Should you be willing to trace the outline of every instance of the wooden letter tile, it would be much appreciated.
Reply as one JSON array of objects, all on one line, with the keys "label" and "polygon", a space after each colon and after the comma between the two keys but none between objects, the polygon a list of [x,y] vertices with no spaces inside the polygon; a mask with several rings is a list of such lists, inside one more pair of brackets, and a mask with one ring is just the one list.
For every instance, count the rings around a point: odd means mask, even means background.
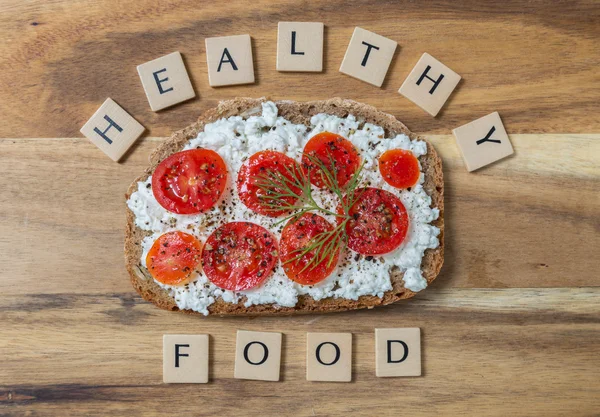
[{"label": "wooden letter tile", "polygon": [[323,23],[311,22],[279,22],[278,27],[277,60],[277,71],[284,71],[313,72],[318,72],[322,71],[323,54],[323,35],[324,27]]},{"label": "wooden letter tile", "polygon": [[421,376],[421,357],[420,328],[396,328],[394,329],[375,329],[376,347],[376,377],[382,377],[411,376]]},{"label": "wooden letter tile", "polygon": [[282,334],[269,332],[238,331],[237,334],[234,378],[239,379],[264,380],[267,381],[279,381],[280,375],[280,367],[282,340]]},{"label": "wooden letter tile", "polygon": [[381,87],[387,72],[397,46],[397,42],[358,27],[356,27],[353,34],[347,49],[339,71],[343,73],[376,86]]},{"label": "wooden letter tile", "polygon": [[435,117],[443,106],[461,79],[459,75],[427,53],[424,53],[402,85],[398,92],[422,108],[431,115]]},{"label": "wooden letter tile", "polygon": [[352,378],[352,333],[307,333],[307,370],[306,379],[309,381],[325,381],[350,382]]},{"label": "wooden letter tile", "polygon": [[453,130],[453,133],[455,137],[468,171],[473,171],[491,163],[513,154],[513,149],[498,112],[495,112]]},{"label": "wooden letter tile", "polygon": [[254,79],[253,56],[252,57],[251,39],[249,35],[206,38],[205,42],[209,79],[209,83],[212,87],[253,83]]},{"label": "wooden letter tile", "polygon": [[163,335],[163,383],[208,383],[209,352],[209,335]]},{"label": "wooden letter tile", "polygon": [[135,141],[144,132],[144,127],[109,97],[79,131],[90,140],[108,156],[114,161],[118,161]]},{"label": "wooden letter tile", "polygon": [[139,65],[137,69],[150,106],[153,111],[158,111],[184,101],[195,97],[195,93],[192,86],[181,55],[179,52],[175,52]]}]

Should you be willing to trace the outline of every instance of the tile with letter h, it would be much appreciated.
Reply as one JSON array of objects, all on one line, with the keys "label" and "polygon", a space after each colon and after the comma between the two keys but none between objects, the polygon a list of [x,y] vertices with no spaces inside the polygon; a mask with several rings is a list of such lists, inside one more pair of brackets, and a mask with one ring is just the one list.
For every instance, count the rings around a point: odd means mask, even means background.
[{"label": "tile with letter h", "polygon": [[209,335],[163,335],[163,383],[208,383],[209,354]]},{"label": "tile with letter h", "polygon": [[206,53],[209,79],[209,84],[213,87],[254,83],[255,79],[254,76],[253,57],[251,43],[251,39],[249,35],[240,35],[236,36],[232,36],[205,38]]},{"label": "tile with letter h", "polygon": [[390,329],[375,329],[376,349],[376,377],[421,376],[421,353],[420,328],[392,328]]},{"label": "tile with letter h", "polygon": [[238,330],[236,344],[236,352],[234,374],[234,378],[239,379],[261,380],[268,381],[279,381],[280,375],[281,350],[282,346],[282,333],[244,331]]},{"label": "tile with letter h", "polygon": [[350,382],[352,378],[352,333],[307,333],[307,368],[306,379],[309,381],[321,381]]},{"label": "tile with letter h", "polygon": [[278,27],[277,58],[276,67],[278,71],[317,72],[322,71],[323,53],[324,25],[318,22],[279,22]]}]

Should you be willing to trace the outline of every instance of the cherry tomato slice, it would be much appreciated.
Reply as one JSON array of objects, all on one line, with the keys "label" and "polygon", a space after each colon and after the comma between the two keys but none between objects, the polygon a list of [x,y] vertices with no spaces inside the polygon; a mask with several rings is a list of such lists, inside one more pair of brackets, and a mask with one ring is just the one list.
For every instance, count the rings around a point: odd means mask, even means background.
[{"label": "cherry tomato slice", "polygon": [[246,222],[230,222],[220,227],[209,236],[202,251],[202,263],[204,272],[210,281],[217,286],[226,290],[239,291],[250,289],[259,285],[272,274],[278,259],[278,250],[276,241],[269,231],[257,224]]},{"label": "cherry tomato slice", "polygon": [[171,285],[176,285],[185,282],[200,262],[201,244],[194,236],[180,231],[176,231],[163,234],[154,242],[146,257],[146,266],[151,275],[158,281],[164,284]]},{"label": "cherry tomato slice", "polygon": [[216,152],[206,149],[194,149],[176,153],[163,160],[157,167],[152,177],[152,189],[157,202],[168,211],[179,214],[194,214],[206,211],[211,208],[217,203],[225,188],[227,177],[227,169],[223,160]]},{"label": "cherry tomato slice", "polygon": [[303,150],[302,165],[306,171],[310,170],[310,179],[312,184],[320,188],[331,188],[322,175],[322,171],[314,161],[309,158],[310,157],[319,159],[330,172],[335,173],[337,182],[340,188],[346,185],[360,165],[360,158],[356,149],[350,141],[339,135],[328,132],[323,132],[314,136],[308,141]]},{"label": "cherry tomato slice", "polygon": [[[296,220],[290,220],[283,229],[280,243],[281,257],[284,271],[289,278],[294,281],[303,285],[313,285],[325,279],[332,273],[336,266],[339,258],[340,252],[339,248],[334,252],[333,256],[316,264],[311,264],[311,260],[320,253],[316,252],[310,252],[298,259],[293,259],[299,256],[298,250],[302,250],[307,245],[320,233],[333,230],[333,227],[327,220],[320,216],[312,213],[306,213]],[[328,239],[325,245],[333,240]]]},{"label": "cherry tomato slice", "polygon": [[413,186],[418,182],[420,173],[418,160],[411,151],[400,149],[393,149],[385,152],[379,157],[379,166],[380,172],[384,180],[389,184],[394,187],[402,189],[408,188]]},{"label": "cherry tomato slice", "polygon": [[[277,217],[290,211],[278,208],[292,205],[296,202],[297,198],[293,196],[278,197],[277,199],[268,199],[269,192],[263,187],[259,187],[257,183],[264,183],[266,179],[271,179],[278,183],[282,182],[279,175],[291,180],[295,173],[301,175],[299,164],[291,158],[282,153],[268,150],[253,154],[250,158],[244,162],[239,171],[237,181],[237,188],[240,198],[245,205],[253,211],[266,216]],[[272,190],[273,192],[282,193],[282,188],[275,186]],[[299,194],[301,190],[297,187],[290,187],[295,194]]]},{"label": "cherry tomato slice", "polygon": [[[348,214],[351,218],[346,225],[346,231],[348,238],[348,247],[361,254],[368,255],[378,255],[390,252],[398,247],[404,240],[408,229],[409,221],[407,212],[400,199],[391,193],[381,189],[370,187],[354,191],[359,198],[350,209]],[[342,221],[341,217],[338,221]]]}]

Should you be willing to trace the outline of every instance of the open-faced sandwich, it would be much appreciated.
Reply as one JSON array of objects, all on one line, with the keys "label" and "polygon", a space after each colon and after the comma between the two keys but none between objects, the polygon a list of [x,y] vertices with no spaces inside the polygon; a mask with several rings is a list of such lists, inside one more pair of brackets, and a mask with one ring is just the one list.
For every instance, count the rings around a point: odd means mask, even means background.
[{"label": "open-faced sandwich", "polygon": [[305,103],[242,98],[224,102],[201,116],[197,123],[171,136],[151,155],[151,166],[132,184],[127,193],[126,260],[132,283],[142,297],[162,308],[203,314],[232,315],[281,314],[340,311],[388,304],[421,291],[437,276],[443,262],[443,179],[441,161],[430,143],[416,136],[392,116],[367,105],[341,99]]}]

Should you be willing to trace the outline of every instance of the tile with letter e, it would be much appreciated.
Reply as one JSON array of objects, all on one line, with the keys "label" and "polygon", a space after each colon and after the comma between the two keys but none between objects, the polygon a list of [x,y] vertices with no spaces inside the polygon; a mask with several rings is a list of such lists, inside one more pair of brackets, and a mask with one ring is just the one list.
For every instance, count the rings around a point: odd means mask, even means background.
[{"label": "tile with letter e", "polygon": [[238,330],[236,344],[236,353],[234,373],[234,378],[239,379],[243,379],[273,381],[279,381],[280,375],[281,350],[282,344],[282,333],[244,331]]},{"label": "tile with letter e", "polygon": [[253,59],[251,43],[251,39],[249,35],[232,36],[207,38],[205,41],[209,81],[211,87],[254,83],[254,74]]},{"label": "tile with letter e", "polygon": [[341,65],[339,71],[350,76],[379,87],[382,85],[395,52],[397,46],[397,42],[361,28],[356,27],[352,36]]},{"label": "tile with letter e", "polygon": [[468,171],[470,172],[475,170],[513,154],[513,148],[502,122],[498,112],[495,112],[453,130],[455,137]]},{"label": "tile with letter e", "polygon": [[392,328],[390,329],[375,329],[376,349],[376,377],[421,376],[421,353],[420,328]]},{"label": "tile with letter e", "polygon": [[108,97],[102,105],[79,131],[85,136],[115,162],[119,160],[144,131],[144,127],[116,103]]},{"label": "tile with letter e", "polygon": [[279,22],[278,27],[277,58],[277,62],[276,67],[278,71],[317,72],[322,71],[323,55],[324,24],[317,22]]},{"label": "tile with letter e", "polygon": [[163,383],[208,383],[209,354],[209,335],[174,335],[168,334],[163,336]]},{"label": "tile with letter e", "polygon": [[350,382],[352,378],[352,333],[307,333],[307,368],[306,379],[309,381],[321,381]]},{"label": "tile with letter e", "polygon": [[195,93],[186,70],[181,54],[177,51],[137,66],[137,70],[151,108],[154,112],[171,106],[195,97]]},{"label": "tile with letter e", "polygon": [[461,79],[459,75],[427,53],[424,53],[399,89],[399,93],[413,102],[430,114],[435,117],[443,106]]}]

